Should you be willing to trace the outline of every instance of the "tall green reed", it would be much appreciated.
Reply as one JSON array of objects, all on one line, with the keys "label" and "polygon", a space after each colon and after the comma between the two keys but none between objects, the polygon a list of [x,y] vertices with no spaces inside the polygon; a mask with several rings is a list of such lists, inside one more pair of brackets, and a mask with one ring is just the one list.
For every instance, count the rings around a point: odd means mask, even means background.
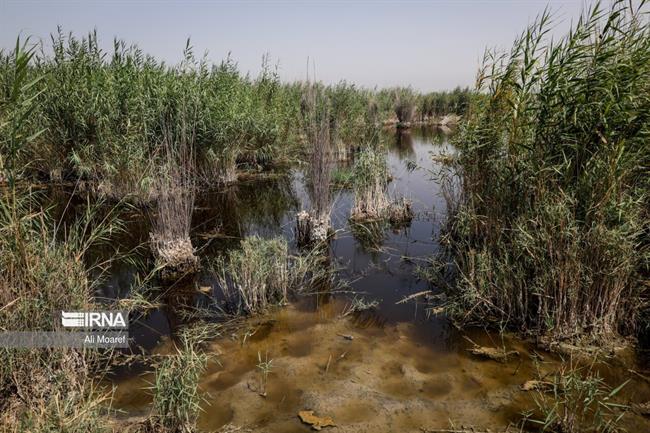
[{"label": "tall green reed", "polygon": [[615,2],[606,10],[598,3],[587,10],[562,39],[548,40],[553,18],[547,10],[517,39],[509,53],[486,52],[471,113],[458,138],[462,195],[451,218],[447,239],[458,270],[455,294],[466,316],[480,320],[496,318],[500,323],[540,334],[569,337],[627,332],[633,328],[643,290],[642,280],[648,269],[648,193],[650,90],[650,30],[647,17],[647,2]]}]

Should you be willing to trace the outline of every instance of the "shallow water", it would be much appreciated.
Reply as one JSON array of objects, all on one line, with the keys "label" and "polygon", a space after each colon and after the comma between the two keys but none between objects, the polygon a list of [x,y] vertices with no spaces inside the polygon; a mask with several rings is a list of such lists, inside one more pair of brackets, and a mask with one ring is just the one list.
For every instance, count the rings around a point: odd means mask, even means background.
[{"label": "shallow water", "polygon": [[[314,410],[318,416],[331,416],[338,425],[332,431],[416,431],[462,425],[496,429],[520,421],[522,412],[535,407],[534,394],[519,389],[525,381],[558,369],[558,359],[550,354],[542,354],[527,343],[510,336],[475,330],[458,331],[445,317],[428,317],[424,305],[417,300],[396,304],[407,295],[434,288],[415,276],[415,268],[438,250],[436,240],[446,209],[439,182],[432,179],[441,167],[431,159],[432,154],[454,152],[442,131],[413,129],[410,133],[392,136],[388,159],[392,178],[390,194],[411,199],[416,216],[409,227],[398,230],[381,227],[375,239],[360,238],[347,223],[353,196],[344,190],[337,194],[332,217],[337,234],[331,246],[332,256],[341,268],[341,276],[357,295],[380,303],[373,311],[343,316],[352,294],[298,298],[292,305],[246,321],[235,334],[221,336],[210,345],[210,354],[215,355],[200,383],[205,401],[198,425],[207,430],[217,430],[227,424],[268,432],[309,431],[296,415],[299,410]],[[193,221],[193,241],[201,250],[201,256],[211,256],[236,246],[240,238],[253,234],[286,237],[292,244],[295,213],[310,206],[299,171],[289,176],[241,183],[225,191],[200,193]],[[207,272],[199,277],[198,286],[211,287],[209,295],[198,293],[192,286],[167,289],[161,299],[165,306],[138,320],[131,320],[130,333],[146,351],[164,352],[170,348],[168,336],[184,321],[182,304],[207,305],[220,292]],[[138,368],[118,370],[114,406],[131,416],[146,415],[152,397],[146,389],[153,378],[150,372]],[[619,366],[599,365],[602,374],[615,386],[628,378],[634,379],[624,390],[623,399],[639,403],[650,399],[650,386]],[[110,298],[125,296],[135,273],[127,264],[116,267],[97,296]],[[505,363],[478,359],[466,351],[473,343],[516,350],[521,354]],[[126,248],[147,240],[148,224],[142,218],[135,217],[123,242]],[[265,386],[266,396],[261,396],[262,377],[257,366],[259,354],[267,354],[274,364]],[[626,421],[635,432],[650,428],[641,417],[632,416]]]}]

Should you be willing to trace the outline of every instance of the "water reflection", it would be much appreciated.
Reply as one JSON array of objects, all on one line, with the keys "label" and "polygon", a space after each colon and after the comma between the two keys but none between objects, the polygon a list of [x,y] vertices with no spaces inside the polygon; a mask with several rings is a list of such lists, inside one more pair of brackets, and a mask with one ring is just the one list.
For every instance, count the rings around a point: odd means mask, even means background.
[{"label": "water reflection", "polygon": [[411,130],[405,129],[398,129],[395,133],[394,144],[393,148],[396,152],[400,159],[412,159],[415,154],[414,144],[414,140],[412,135]]}]

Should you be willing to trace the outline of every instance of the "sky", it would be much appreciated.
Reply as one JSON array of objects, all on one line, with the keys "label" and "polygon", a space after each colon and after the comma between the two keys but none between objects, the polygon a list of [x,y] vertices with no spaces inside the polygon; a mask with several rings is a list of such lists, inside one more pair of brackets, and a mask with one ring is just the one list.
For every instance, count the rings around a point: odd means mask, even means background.
[{"label": "sky", "polygon": [[472,86],[485,47],[507,49],[518,34],[548,5],[555,14],[554,35],[563,34],[585,5],[583,0],[539,1],[535,0],[383,1],[177,1],[60,1],[0,0],[0,48],[12,49],[19,34],[49,43],[49,36],[60,25],[65,32],[73,32],[79,37],[96,28],[102,46],[111,49],[114,36],[139,45],[145,52],[169,63],[179,62],[188,36],[198,55],[207,51],[210,62],[218,63],[230,53],[242,72],[259,73],[263,55],[268,54],[272,63],[277,65],[281,80],[289,81],[306,78],[308,58],[317,79],[329,83],[345,80],[366,87],[410,86],[421,91],[445,90],[459,86]]}]

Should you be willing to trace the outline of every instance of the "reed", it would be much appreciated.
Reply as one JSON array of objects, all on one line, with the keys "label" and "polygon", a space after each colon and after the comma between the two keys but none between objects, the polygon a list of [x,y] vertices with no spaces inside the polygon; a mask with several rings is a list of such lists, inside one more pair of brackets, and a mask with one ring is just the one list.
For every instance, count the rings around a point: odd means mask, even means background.
[{"label": "reed", "polygon": [[316,242],[324,242],[327,238],[330,228],[331,196],[330,187],[333,165],[333,155],[330,128],[335,123],[330,116],[330,102],[318,85],[307,83],[301,104],[301,110],[303,121],[303,128],[309,148],[308,182],[312,211],[302,211],[297,216],[297,237],[299,245],[306,245]]},{"label": "reed", "polygon": [[400,128],[409,128],[414,117],[416,108],[415,94],[409,89],[401,89],[395,92],[394,106],[394,110],[398,120],[397,127]]},{"label": "reed", "polygon": [[212,271],[219,285],[235,314],[253,314],[263,312],[272,306],[286,304],[291,294],[309,293],[326,284],[336,285],[333,281],[334,270],[326,265],[326,259],[318,245],[310,250],[304,250],[298,255],[290,254],[286,240],[281,238],[273,239],[264,239],[255,236],[242,239],[239,249],[229,252],[228,257],[218,257],[212,265]]},{"label": "reed", "polygon": [[218,258],[214,267],[219,284],[225,295],[236,308],[237,312],[256,313],[263,311],[270,305],[286,303],[290,285],[288,244],[284,240],[276,239],[266,240],[256,237],[249,237],[241,241],[241,249],[230,252],[227,258]]},{"label": "reed", "polygon": [[629,407],[621,403],[618,395],[625,386],[627,381],[614,388],[610,387],[598,373],[593,371],[593,367],[578,367],[570,363],[563,363],[560,369],[549,377],[544,377],[534,397],[537,412],[540,417],[530,416],[528,421],[546,431],[556,431],[570,433],[577,433],[587,431],[592,431],[612,433],[626,431],[621,427],[622,419]]},{"label": "reed", "polygon": [[550,42],[547,36],[553,22],[547,10],[515,42],[509,53],[487,52],[477,81],[481,96],[474,99],[470,115],[457,140],[462,192],[450,218],[449,245],[458,273],[454,294],[466,317],[483,321],[493,317],[503,324],[540,335],[547,334],[555,337],[604,336],[632,331],[645,288],[641,282],[648,267],[648,189],[650,92],[650,31],[647,18],[647,4],[616,1],[606,10],[598,3],[586,10],[564,38]]},{"label": "reed", "polygon": [[165,356],[156,366],[155,381],[152,385],[153,395],[153,401],[152,416],[146,422],[141,430],[170,433],[190,433],[198,431],[196,424],[200,409],[202,400],[199,389],[199,381],[208,361],[208,357],[200,348],[205,332],[197,332],[191,328],[182,331],[178,337],[178,342],[175,347],[175,353]]},{"label": "reed", "polygon": [[[115,38],[111,50],[102,49],[96,31],[80,37],[58,30],[48,42],[41,42],[28,59],[24,73],[32,85],[24,90],[27,97],[34,97],[37,102],[24,126],[28,134],[42,133],[27,146],[21,154],[22,176],[39,181],[73,181],[81,178],[88,182],[98,194],[115,200],[128,196],[136,202],[147,202],[153,198],[167,126],[162,123],[170,111],[183,104],[182,95],[193,94],[196,102],[195,147],[197,184],[208,186],[234,182],[240,170],[257,172],[280,169],[305,154],[308,161],[319,138],[304,130],[306,126],[318,135],[326,133],[340,157],[349,159],[353,148],[369,140],[364,131],[369,124],[376,128],[382,121],[394,116],[395,95],[402,94],[414,104],[423,96],[409,89],[368,90],[343,82],[328,86],[318,83],[282,83],[274,66],[265,57],[259,74],[255,78],[240,72],[235,61],[228,57],[218,64],[209,64],[205,58],[195,58],[193,47],[188,40],[181,65],[168,65],[148,55],[135,45]],[[320,99],[327,100],[328,110],[318,114],[321,124],[308,126],[301,105],[310,89],[316,89]],[[3,50],[0,54],[0,91],[4,95],[11,93],[12,71],[12,52]]]},{"label": "reed", "polygon": [[163,160],[156,183],[156,200],[157,204],[152,233],[150,234],[153,252],[156,257],[157,267],[162,270],[163,279],[175,279],[186,274],[197,272],[199,259],[195,256],[190,237],[191,222],[194,203],[196,182],[195,173],[196,167],[194,150],[196,114],[191,101],[184,101],[177,114],[165,122],[165,131],[162,145],[163,153]]},{"label": "reed", "polygon": [[369,146],[357,156],[353,169],[354,204],[351,210],[351,218],[356,221],[374,220],[383,218],[389,205],[387,189],[388,181],[388,167],[386,161],[386,155],[377,148]]}]

